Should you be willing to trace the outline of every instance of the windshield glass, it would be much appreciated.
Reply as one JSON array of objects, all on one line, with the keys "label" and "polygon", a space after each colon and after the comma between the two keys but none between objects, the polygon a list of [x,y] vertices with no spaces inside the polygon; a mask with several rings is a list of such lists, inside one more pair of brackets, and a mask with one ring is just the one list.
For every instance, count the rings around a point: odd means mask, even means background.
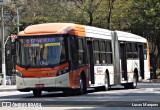
[{"label": "windshield glass", "polygon": [[24,36],[26,37],[19,37],[19,39],[17,39],[16,47],[17,53],[17,64],[24,66],[35,67],[42,67],[58,65],[60,63],[65,61],[66,59],[65,49],[64,42],[64,37],[63,39],[62,35],[50,35],[44,36],[44,35],[42,36],[37,36],[31,37]]}]

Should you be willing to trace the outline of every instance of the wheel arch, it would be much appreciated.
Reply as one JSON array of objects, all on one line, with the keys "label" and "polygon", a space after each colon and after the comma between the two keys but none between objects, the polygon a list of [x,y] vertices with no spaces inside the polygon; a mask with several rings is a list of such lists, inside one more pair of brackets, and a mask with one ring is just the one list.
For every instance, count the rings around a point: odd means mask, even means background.
[{"label": "wheel arch", "polygon": [[[85,83],[86,84],[87,84],[87,78],[86,73],[83,69],[80,73],[80,77],[82,77],[84,79]],[[86,86],[87,86],[88,85],[86,85]]]},{"label": "wheel arch", "polygon": [[105,79],[107,76],[109,85],[110,87],[110,80],[109,71],[110,70],[106,69],[105,74]]},{"label": "wheel arch", "polygon": [[138,69],[136,67],[134,70],[134,76],[135,74],[138,82],[139,80]]},{"label": "wheel arch", "polygon": [[86,73],[83,69],[80,73],[80,76],[86,78]]}]

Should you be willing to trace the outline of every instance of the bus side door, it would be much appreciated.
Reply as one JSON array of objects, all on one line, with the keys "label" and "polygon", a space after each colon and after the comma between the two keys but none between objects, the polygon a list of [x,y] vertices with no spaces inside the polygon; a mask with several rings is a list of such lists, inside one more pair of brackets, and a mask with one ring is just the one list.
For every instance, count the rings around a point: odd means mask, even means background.
[{"label": "bus side door", "polygon": [[127,62],[126,49],[126,43],[124,42],[120,42],[120,52],[121,66],[122,78],[123,82],[124,80],[127,81]]}]

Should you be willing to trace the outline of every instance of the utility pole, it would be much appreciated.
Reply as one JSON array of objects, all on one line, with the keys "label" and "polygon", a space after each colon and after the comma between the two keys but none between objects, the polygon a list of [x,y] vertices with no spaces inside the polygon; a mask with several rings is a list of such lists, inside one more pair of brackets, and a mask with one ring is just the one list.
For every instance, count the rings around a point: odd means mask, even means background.
[{"label": "utility pole", "polygon": [[17,33],[19,33],[19,8],[17,6]]},{"label": "utility pole", "polygon": [[2,67],[3,81],[3,85],[6,85],[6,68],[5,55],[5,50],[4,37],[4,15],[3,10],[4,0],[0,0],[1,10],[1,36],[2,40],[1,38],[2,44],[1,48],[2,50]]}]

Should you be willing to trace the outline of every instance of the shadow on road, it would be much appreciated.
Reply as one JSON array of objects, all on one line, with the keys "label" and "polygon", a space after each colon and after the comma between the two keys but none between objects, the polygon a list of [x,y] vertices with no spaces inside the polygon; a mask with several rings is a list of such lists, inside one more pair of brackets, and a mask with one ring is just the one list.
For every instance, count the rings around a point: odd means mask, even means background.
[{"label": "shadow on road", "polygon": [[[76,94],[72,95],[65,94],[62,92],[57,92],[59,93],[55,92],[44,92],[40,98],[53,97],[68,97],[73,96],[71,97],[77,96],[81,96],[79,95],[74,95]],[[102,90],[100,90],[92,88],[92,89],[87,90],[87,94],[91,93],[102,92]],[[122,87],[118,87],[116,88],[115,86],[114,88],[110,88],[109,91],[113,91],[122,90],[126,90],[126,89]],[[32,96],[23,97],[26,98],[35,98],[32,94]],[[84,93],[83,95],[85,95]],[[37,98],[39,98],[38,96]],[[107,92],[107,91],[106,90],[106,92]]]},{"label": "shadow on road", "polygon": [[[62,92],[57,92],[59,93],[55,92],[44,92],[40,98],[53,97],[64,97],[75,96],[80,96],[78,95],[74,95],[76,94],[72,95],[65,94]],[[89,93],[102,92],[102,90],[91,88],[93,89],[88,89],[87,91],[87,95]],[[127,90],[125,88],[121,87],[113,87],[115,88],[110,88],[109,91],[114,91],[117,90],[115,91],[120,90]],[[23,97],[26,98],[35,98],[32,94],[32,96]],[[83,95],[85,95],[84,93]],[[107,92],[107,91],[106,90],[106,92]]]},{"label": "shadow on road", "polygon": [[[42,96],[40,97],[36,97],[39,98],[54,97],[64,97],[75,96],[79,96],[77,95],[69,95],[65,94],[62,92],[43,92]],[[37,98],[33,96],[32,92],[29,93],[28,93],[24,94],[26,93],[22,94],[20,93],[19,95],[18,93],[15,95],[1,96],[0,95],[0,99],[10,99],[15,98],[13,99],[18,98]],[[86,92],[89,93],[100,92],[102,91],[98,90],[91,88],[93,89],[90,89]],[[111,91],[120,90],[126,90],[123,88],[119,88],[121,87],[115,88],[116,87],[110,89]]]},{"label": "shadow on road", "polygon": [[[137,96],[143,96],[141,95],[145,96],[152,95],[149,93],[142,93],[144,94],[140,93],[131,93],[117,94],[123,90],[128,90],[126,89],[122,86],[115,86],[109,89],[109,93],[107,93],[107,90],[105,95],[104,93],[105,91],[103,91],[91,88],[90,89],[89,88],[87,92],[88,94],[81,95],[83,96],[87,95],[88,96],[94,96],[92,97],[96,96],[95,97],[99,95],[102,96],[107,96],[105,97],[110,96],[134,96],[132,95]],[[41,99],[45,98],[50,97],[48,98],[53,97],[57,98],[62,97],[75,97],[80,95],[69,95],[65,94],[62,92],[43,92],[41,97],[36,97],[39,98],[43,98]],[[37,98],[33,96],[32,92],[29,93],[28,93],[24,94],[26,93],[20,94],[22,93],[18,94],[18,93],[15,95],[1,96],[0,94],[0,99],[14,99],[23,98],[32,99]],[[115,93],[110,93],[113,91],[119,91]],[[103,93],[94,94],[91,93],[98,93],[96,92],[101,92]],[[138,87],[137,89],[139,89]],[[1,95],[1,91],[0,93]]]}]

